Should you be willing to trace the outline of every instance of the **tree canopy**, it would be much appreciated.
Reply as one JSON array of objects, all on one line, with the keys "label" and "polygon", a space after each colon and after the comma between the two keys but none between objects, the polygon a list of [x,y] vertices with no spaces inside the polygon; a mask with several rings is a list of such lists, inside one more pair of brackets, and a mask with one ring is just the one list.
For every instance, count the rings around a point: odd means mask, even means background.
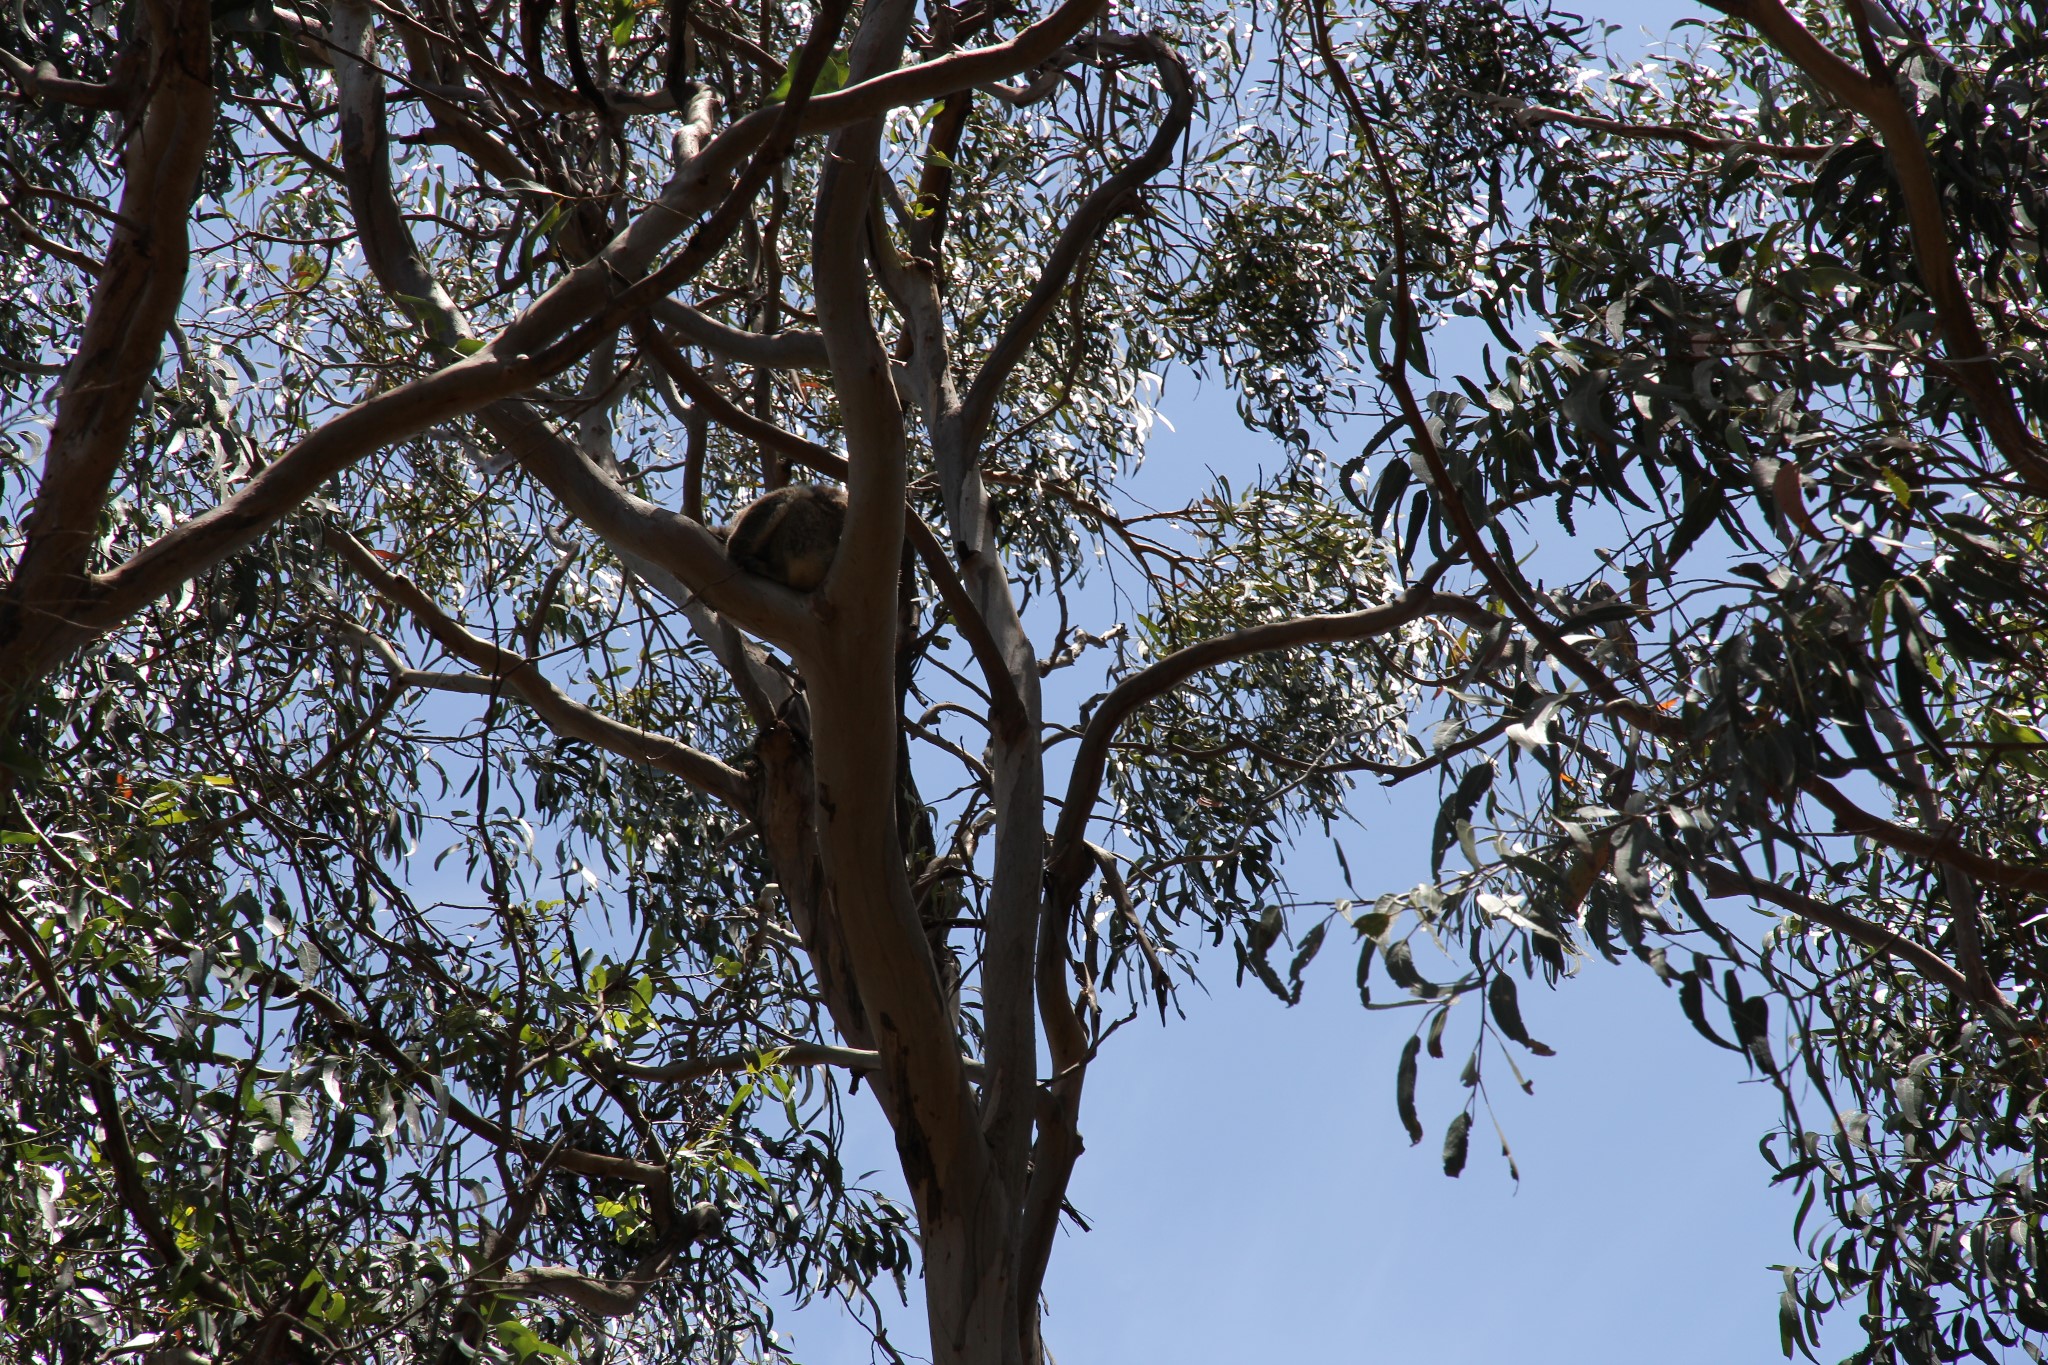
[{"label": "tree canopy", "polygon": [[[1726,0],[1647,57],[1615,52],[1598,23],[1504,0],[1243,6],[695,0],[142,0],[81,7],[24,0],[1,19],[0,415],[0,980],[10,1184],[0,1192],[0,1302],[25,1360],[775,1360],[778,1303],[837,1297],[890,1344],[892,1283],[920,1275],[940,1365],[1037,1362],[1041,1287],[1077,1160],[1090,1062],[1199,975],[1298,999],[1319,952],[1354,954],[1360,1002],[1409,1034],[1389,1116],[1458,1176],[1494,1086],[1540,1043],[1540,996],[1598,956],[1653,971],[1706,1042],[1739,1052],[1784,1104],[1764,1153],[1802,1198],[1780,1323],[1788,1356],[1833,1312],[1859,1323],[1862,1362],[1989,1360],[2048,1338],[2043,631],[2048,41],[2029,5]],[[1297,886],[1286,854],[1343,826],[1357,782],[1430,790],[1440,807],[1427,885]],[[1180,507],[1148,506],[1139,469],[1168,371],[1224,383],[1268,452]],[[840,1159],[851,1104],[874,1104],[894,1135],[908,1207],[860,1184]],[[1460,1106],[1421,1113],[1417,1074],[1462,1058]]]}]

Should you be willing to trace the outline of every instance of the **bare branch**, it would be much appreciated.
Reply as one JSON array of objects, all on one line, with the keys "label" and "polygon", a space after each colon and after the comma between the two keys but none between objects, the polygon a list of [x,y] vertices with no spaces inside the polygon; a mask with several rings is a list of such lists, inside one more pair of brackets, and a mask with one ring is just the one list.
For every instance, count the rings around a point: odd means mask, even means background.
[{"label": "bare branch", "polygon": [[666,298],[655,301],[652,312],[657,319],[682,335],[689,344],[699,346],[728,361],[758,367],[784,369],[824,369],[828,363],[823,338],[816,331],[786,330],[764,335],[733,327],[673,299]]},{"label": "bare branch", "polygon": [[1384,635],[1425,617],[1444,616],[1484,626],[1499,620],[1476,600],[1419,587],[1381,606],[1346,614],[1297,618],[1244,628],[1185,647],[1125,678],[1107,695],[1087,723],[1073,762],[1067,793],[1049,857],[1056,902],[1070,905],[1086,877],[1089,864],[1085,834],[1103,778],[1109,749],[1123,723],[1143,705],[1163,695],[1204,670],[1248,656],[1307,645],[1362,641]]},{"label": "bare branch", "polygon": [[633,337],[693,404],[700,405],[709,418],[730,430],[786,456],[798,464],[839,479],[846,478],[846,460],[823,446],[743,410],[689,363],[653,322],[641,319],[633,325]]},{"label": "bare branch", "polygon": [[1667,123],[1643,124],[1579,113],[1531,103],[1509,96],[1481,96],[1490,104],[1511,115],[1517,123],[1529,128],[1552,122],[1635,141],[1675,142],[1700,152],[1759,156],[1770,159],[1803,162],[1820,162],[1840,150],[1841,144],[1774,144],[1755,139],[1714,136],[1687,126]]},{"label": "bare branch", "polygon": [[622,1317],[632,1314],[682,1251],[693,1242],[712,1233],[721,1222],[718,1206],[706,1202],[697,1204],[676,1220],[662,1244],[640,1260],[622,1280],[607,1280],[560,1266],[534,1266],[511,1272],[492,1286],[493,1293],[506,1298],[552,1297],[568,1302],[581,1310],[602,1317]]},{"label": "bare branch", "polygon": [[1138,941],[1152,971],[1153,985],[1162,1023],[1164,1023],[1172,991],[1171,977],[1161,956],[1146,930],[1114,857],[1109,851],[1090,842],[1089,850],[1119,912]]},{"label": "bare branch", "polygon": [[445,613],[409,579],[386,568],[374,553],[344,530],[330,529],[327,539],[347,563],[381,595],[407,610],[429,636],[452,654],[484,671],[489,689],[504,688],[525,701],[557,734],[592,744],[673,775],[741,811],[751,811],[753,792],[744,774],[713,757],[671,739],[618,722],[566,696],[546,680],[535,663],[474,635]]},{"label": "bare branch", "polygon": [[0,67],[20,90],[14,97],[28,101],[49,100],[80,107],[107,110],[119,110],[132,98],[127,83],[118,77],[127,73],[117,71],[117,79],[104,85],[62,76],[53,63],[45,61],[32,64],[11,52],[0,48]]},{"label": "bare branch", "polygon": [[1011,675],[1004,654],[991,633],[988,624],[949,561],[933,532],[914,511],[907,511],[905,527],[910,542],[935,583],[960,632],[970,645],[987,683],[991,699],[989,722],[994,734],[1025,726],[1029,714]]},{"label": "bare branch", "polygon": [[352,218],[367,262],[387,294],[414,313],[433,345],[446,350],[471,333],[466,319],[431,271],[407,227],[391,181],[383,81],[379,74],[368,0],[336,0],[332,7],[331,38],[339,109],[341,160]]}]

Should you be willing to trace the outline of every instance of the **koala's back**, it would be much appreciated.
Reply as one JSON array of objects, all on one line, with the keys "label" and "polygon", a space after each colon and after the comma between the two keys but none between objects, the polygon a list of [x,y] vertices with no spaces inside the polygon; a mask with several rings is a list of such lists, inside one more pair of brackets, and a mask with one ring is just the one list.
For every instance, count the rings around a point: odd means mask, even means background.
[{"label": "koala's back", "polygon": [[844,527],[846,508],[844,491],[831,485],[794,485],[773,491],[747,505],[732,520],[727,535],[727,556],[736,566],[799,591],[812,591],[822,583],[834,559]]}]

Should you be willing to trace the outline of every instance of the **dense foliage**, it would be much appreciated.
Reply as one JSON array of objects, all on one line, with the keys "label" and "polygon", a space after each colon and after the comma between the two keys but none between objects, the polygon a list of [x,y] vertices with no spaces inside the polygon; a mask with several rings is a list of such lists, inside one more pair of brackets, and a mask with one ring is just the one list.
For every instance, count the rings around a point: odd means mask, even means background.
[{"label": "dense foliage", "polygon": [[[2044,899],[2043,221],[2048,212],[2048,40],[2024,6],[1734,1],[1648,58],[1614,55],[1597,24],[1488,0],[1320,8],[604,0],[20,4],[1,19],[0,386],[7,584],[0,596],[0,1019],[5,1025],[0,1304],[23,1360],[776,1359],[775,1303],[840,1297],[889,1353],[890,1280],[924,1276],[936,1361],[1037,1360],[1039,1290],[1074,1160],[1088,1062],[1201,968],[1294,998],[1325,943],[1353,938],[1361,995],[1414,1029],[1395,1081],[1397,1119],[1420,1142],[1417,1071],[1464,1040],[1466,1102],[1441,1120],[1443,1169],[1459,1174],[1490,1083],[1541,1032],[1532,980],[1563,985],[1590,956],[1642,960],[1697,1029],[1778,1086],[1786,1120],[1765,1151],[1805,1196],[1781,1322],[1789,1355],[1838,1307],[1867,1329],[1866,1361],[1947,1361],[2048,1339],[2041,907]],[[1336,900],[1287,880],[1287,849],[1336,825],[1361,777],[1441,788],[1432,884]],[[1273,455],[1181,508],[1147,509],[1138,476],[1162,372],[1221,375]],[[714,531],[764,491],[820,478],[845,484],[844,528],[814,593]],[[862,1186],[840,1164],[846,1104],[876,1103],[896,1134],[909,1208]]]}]

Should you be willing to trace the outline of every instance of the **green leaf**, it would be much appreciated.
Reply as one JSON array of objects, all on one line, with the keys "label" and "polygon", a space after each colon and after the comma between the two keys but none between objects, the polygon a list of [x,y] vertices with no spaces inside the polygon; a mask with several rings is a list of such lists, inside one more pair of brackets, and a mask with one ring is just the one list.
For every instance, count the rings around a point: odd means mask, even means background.
[{"label": "green leaf", "polygon": [[1288,975],[1291,994],[1294,1000],[1298,1001],[1301,993],[1303,972],[1316,955],[1324,940],[1326,925],[1319,923],[1311,928],[1304,936],[1290,964]]},{"label": "green leaf", "polygon": [[1459,838],[1458,824],[1467,821],[1481,798],[1492,786],[1496,770],[1489,760],[1475,765],[1464,773],[1452,793],[1441,806],[1432,842],[1432,874],[1441,876],[1443,857]]},{"label": "green leaf", "polygon": [[[846,85],[850,76],[850,63],[846,49],[835,49],[823,65],[811,91],[813,96],[835,92]],[[770,104],[780,103],[790,98],[797,59],[793,56],[767,99]]]},{"label": "green leaf", "polygon": [[1513,977],[1503,971],[1494,974],[1489,983],[1486,994],[1489,1010],[1502,1033],[1538,1056],[1553,1056],[1554,1050],[1529,1036],[1519,1011],[1518,989]]},{"label": "green leaf", "polygon": [[1469,1110],[1456,1115],[1448,1127],[1445,1138],[1442,1158],[1444,1174],[1452,1179],[1460,1176],[1467,1160],[1472,1117]]},{"label": "green leaf", "polygon": [[526,1324],[516,1319],[507,1319],[495,1324],[494,1331],[501,1342],[523,1360],[539,1356],[570,1360],[569,1354],[561,1348],[543,1340]]},{"label": "green leaf", "polygon": [[1436,986],[1421,976],[1413,964],[1412,949],[1406,939],[1386,945],[1383,956],[1388,973],[1397,984],[1424,998],[1432,998],[1437,992]]},{"label": "green leaf", "polygon": [[560,193],[544,185],[529,179],[518,177],[507,177],[500,180],[499,184],[502,188],[521,193],[528,193],[561,198]]},{"label": "green leaf", "polygon": [[1420,1144],[1425,1134],[1416,1110],[1415,1093],[1422,1040],[1419,1034],[1410,1036],[1405,1045],[1397,1068],[1397,1108],[1400,1118],[1410,1137],[1411,1145]]},{"label": "green leaf", "polygon": [[1688,1020],[1701,1035],[1717,1045],[1732,1051],[1745,1051],[1720,1036],[1706,1021],[1703,1004],[1703,988],[1700,969],[1696,967],[1679,976],[1681,1007]]}]

